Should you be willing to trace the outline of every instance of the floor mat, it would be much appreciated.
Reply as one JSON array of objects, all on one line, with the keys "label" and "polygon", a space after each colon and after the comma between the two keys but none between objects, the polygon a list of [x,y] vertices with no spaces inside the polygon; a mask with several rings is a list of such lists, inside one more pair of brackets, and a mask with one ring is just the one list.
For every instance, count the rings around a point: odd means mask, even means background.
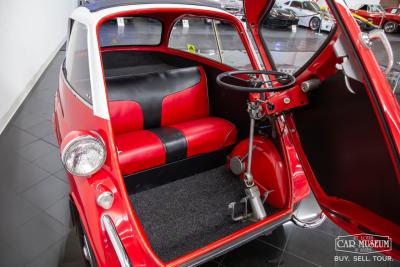
[{"label": "floor mat", "polygon": [[232,222],[228,206],[229,202],[238,201],[245,195],[242,182],[223,167],[208,171],[130,196],[132,204],[143,226],[151,244],[157,255],[164,261],[169,261],[206,245],[234,232],[251,224],[251,222]]}]

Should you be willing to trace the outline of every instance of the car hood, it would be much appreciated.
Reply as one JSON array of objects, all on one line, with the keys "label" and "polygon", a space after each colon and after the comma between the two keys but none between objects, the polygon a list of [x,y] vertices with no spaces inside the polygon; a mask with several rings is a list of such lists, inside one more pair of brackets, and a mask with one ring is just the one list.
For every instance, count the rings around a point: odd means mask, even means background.
[{"label": "car hood", "polygon": [[291,16],[295,14],[289,10],[281,8],[275,8],[275,9],[277,13],[278,14],[282,16]]}]

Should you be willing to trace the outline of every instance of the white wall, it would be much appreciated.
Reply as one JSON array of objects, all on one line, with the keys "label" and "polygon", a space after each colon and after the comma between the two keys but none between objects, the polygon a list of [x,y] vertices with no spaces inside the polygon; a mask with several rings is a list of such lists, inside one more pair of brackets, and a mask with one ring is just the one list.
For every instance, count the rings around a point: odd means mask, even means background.
[{"label": "white wall", "polygon": [[0,134],[18,108],[65,40],[67,31],[68,17],[71,13],[77,0],[16,0],[10,1],[0,0]]}]

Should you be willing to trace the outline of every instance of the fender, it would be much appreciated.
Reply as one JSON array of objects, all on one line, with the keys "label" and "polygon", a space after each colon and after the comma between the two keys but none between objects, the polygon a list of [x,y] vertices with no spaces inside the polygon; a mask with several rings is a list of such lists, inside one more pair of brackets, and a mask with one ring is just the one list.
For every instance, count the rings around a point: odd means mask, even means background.
[{"label": "fender", "polygon": [[[271,191],[266,201],[269,205],[275,208],[284,208],[287,203],[287,197],[289,192],[287,175],[284,162],[279,153],[276,147],[272,141],[262,136],[254,136],[254,144],[252,166],[252,173],[256,184],[260,187],[261,193],[268,191]],[[230,159],[238,155],[241,159],[247,158],[248,148],[249,140],[245,139],[236,146],[230,155]],[[245,169],[247,164],[247,159],[243,161]],[[241,178],[244,178],[242,173]]]}]

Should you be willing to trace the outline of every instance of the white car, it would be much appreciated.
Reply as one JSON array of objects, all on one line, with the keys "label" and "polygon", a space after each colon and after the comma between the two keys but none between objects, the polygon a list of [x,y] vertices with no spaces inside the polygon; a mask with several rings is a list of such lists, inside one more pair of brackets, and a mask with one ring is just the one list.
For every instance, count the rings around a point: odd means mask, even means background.
[{"label": "white car", "polygon": [[335,24],[334,20],[331,17],[327,12],[322,12],[318,4],[312,1],[302,0],[294,0],[292,1],[287,1],[281,4],[281,7],[292,10],[299,18],[298,25],[310,28],[312,30],[316,31],[320,29],[322,31],[331,31]]},{"label": "white car", "polygon": [[243,20],[244,18],[244,13],[243,0],[220,0],[221,8],[222,9],[234,15],[240,19]]}]

